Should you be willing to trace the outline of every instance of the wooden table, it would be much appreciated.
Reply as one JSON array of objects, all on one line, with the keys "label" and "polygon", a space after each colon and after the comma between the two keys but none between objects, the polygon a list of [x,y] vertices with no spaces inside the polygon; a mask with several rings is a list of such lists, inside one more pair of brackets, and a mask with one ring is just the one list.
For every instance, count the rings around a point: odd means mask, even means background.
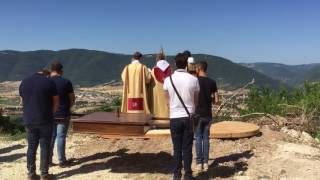
[{"label": "wooden table", "polygon": [[72,120],[73,126],[73,131],[83,133],[93,133],[103,135],[109,135],[140,136],[145,134],[150,128],[149,124],[152,120],[152,116],[138,113],[120,113],[119,116],[113,112],[94,112],[96,113],[89,114],[79,118]]}]

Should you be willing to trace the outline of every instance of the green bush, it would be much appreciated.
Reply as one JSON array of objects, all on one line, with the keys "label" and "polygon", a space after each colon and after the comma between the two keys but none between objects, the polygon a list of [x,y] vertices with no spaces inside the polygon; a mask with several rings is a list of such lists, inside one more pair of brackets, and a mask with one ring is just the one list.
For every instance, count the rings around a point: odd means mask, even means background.
[{"label": "green bush", "polygon": [[283,115],[287,113],[285,108],[284,108],[278,105],[282,104],[286,104],[287,103],[288,93],[284,88],[282,88],[278,91],[272,90],[266,87],[267,88],[259,89],[258,87],[255,86],[251,87],[249,92],[248,94],[248,98],[245,99],[246,109],[239,111],[242,115],[246,114],[255,113],[263,113],[274,114]]},{"label": "green bush", "polygon": [[107,104],[104,104],[98,108],[93,111],[97,112],[111,112],[115,109],[113,107],[106,103]]},{"label": "green bush", "polygon": [[121,97],[116,97],[112,100],[111,105],[112,106],[119,106],[117,107],[121,106],[122,101]]},{"label": "green bush", "polygon": [[298,102],[301,107],[302,107],[303,113],[307,114],[305,115],[320,116],[320,83],[311,83],[305,82],[303,91],[302,92],[301,100]]},{"label": "green bush", "polygon": [[319,141],[320,139],[320,129],[316,134],[315,139],[316,137]]},{"label": "green bush", "polygon": [[259,89],[256,87],[251,87],[248,96],[245,100],[245,109],[239,109],[240,113],[244,117],[249,117],[247,115],[253,115],[262,113],[274,115],[279,115],[285,117],[289,115],[292,117],[297,117],[301,122],[303,130],[313,135],[318,138],[320,138],[320,82],[316,83],[305,82],[303,86],[293,89],[289,91],[282,87],[279,91],[270,90],[269,88]]},{"label": "green bush", "polygon": [[255,86],[251,87],[248,96],[245,101],[246,109],[239,111],[242,115],[246,114],[255,113],[268,113],[268,114],[285,116],[289,113],[298,116],[303,116],[309,119],[320,116],[320,83],[315,83],[305,82],[303,86],[294,89],[289,91],[283,87],[277,91],[266,88],[260,89]]},{"label": "green bush", "polygon": [[122,99],[119,97],[115,97],[115,99],[114,97],[110,103],[105,103],[103,104],[99,107],[95,109],[91,110],[88,112],[86,113],[99,112],[113,112],[117,111],[118,108],[120,108]]},{"label": "green bush", "polygon": [[23,133],[25,131],[23,126],[21,117],[16,117],[10,116],[12,117],[6,116],[0,116],[0,133],[3,134],[8,134],[13,135]]}]

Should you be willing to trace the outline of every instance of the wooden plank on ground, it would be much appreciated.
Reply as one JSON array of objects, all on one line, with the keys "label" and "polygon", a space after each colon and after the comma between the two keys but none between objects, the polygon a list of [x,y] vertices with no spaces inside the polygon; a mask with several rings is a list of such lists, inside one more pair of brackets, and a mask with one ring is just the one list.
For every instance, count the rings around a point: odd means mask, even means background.
[{"label": "wooden plank on ground", "polygon": [[149,138],[156,137],[170,137],[170,129],[152,129],[148,131],[145,135],[145,137],[151,137]]},{"label": "wooden plank on ground", "polygon": [[212,131],[210,133],[212,138],[241,138],[250,137],[255,135],[259,133],[259,126],[255,125],[256,124],[242,122],[236,121],[225,121],[221,122],[212,124],[210,131]]},{"label": "wooden plank on ground", "polygon": [[[259,128],[257,125],[250,123],[241,122],[235,121],[225,121],[223,122],[215,123],[211,125],[210,132],[210,138],[222,138],[220,139],[227,138],[241,138],[250,137],[255,135],[259,133]],[[168,129],[152,129],[147,132],[145,136],[150,138],[155,137],[170,137],[170,130]]]}]

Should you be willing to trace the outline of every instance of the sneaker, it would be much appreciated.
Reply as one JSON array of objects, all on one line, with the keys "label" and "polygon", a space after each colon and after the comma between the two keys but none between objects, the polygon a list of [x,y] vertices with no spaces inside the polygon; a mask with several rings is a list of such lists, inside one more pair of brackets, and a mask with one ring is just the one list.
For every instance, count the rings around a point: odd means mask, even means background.
[{"label": "sneaker", "polygon": [[209,167],[208,163],[204,163],[203,168],[204,171],[208,171]]},{"label": "sneaker", "polygon": [[38,176],[37,175],[36,173],[28,173],[27,178],[29,180],[36,180]]},{"label": "sneaker", "polygon": [[202,172],[202,164],[197,164],[196,167],[195,171],[196,169],[196,173],[198,173]]},{"label": "sneaker", "polygon": [[59,163],[59,167],[61,168],[65,168],[71,166],[73,162],[73,160],[67,160],[61,163]]},{"label": "sneaker", "polygon": [[184,175],[184,176],[183,180],[195,180],[195,178],[191,175]]},{"label": "sneaker", "polygon": [[49,167],[52,167],[58,165],[52,162],[50,164],[49,162]]},{"label": "sneaker", "polygon": [[47,175],[42,175],[40,176],[40,180],[53,180],[54,178],[52,174],[45,174]]}]

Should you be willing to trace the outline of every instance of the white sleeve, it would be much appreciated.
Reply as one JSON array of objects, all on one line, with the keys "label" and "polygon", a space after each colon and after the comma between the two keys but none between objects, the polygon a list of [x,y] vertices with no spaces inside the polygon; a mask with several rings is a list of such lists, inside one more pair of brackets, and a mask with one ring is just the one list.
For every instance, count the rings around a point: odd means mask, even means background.
[{"label": "white sleeve", "polygon": [[196,79],[195,84],[194,90],[195,92],[199,92],[200,91],[200,87],[198,79]]},{"label": "white sleeve", "polygon": [[168,82],[168,78],[165,78],[163,86],[163,90],[168,91],[168,86],[167,88],[168,84],[167,86]]}]

